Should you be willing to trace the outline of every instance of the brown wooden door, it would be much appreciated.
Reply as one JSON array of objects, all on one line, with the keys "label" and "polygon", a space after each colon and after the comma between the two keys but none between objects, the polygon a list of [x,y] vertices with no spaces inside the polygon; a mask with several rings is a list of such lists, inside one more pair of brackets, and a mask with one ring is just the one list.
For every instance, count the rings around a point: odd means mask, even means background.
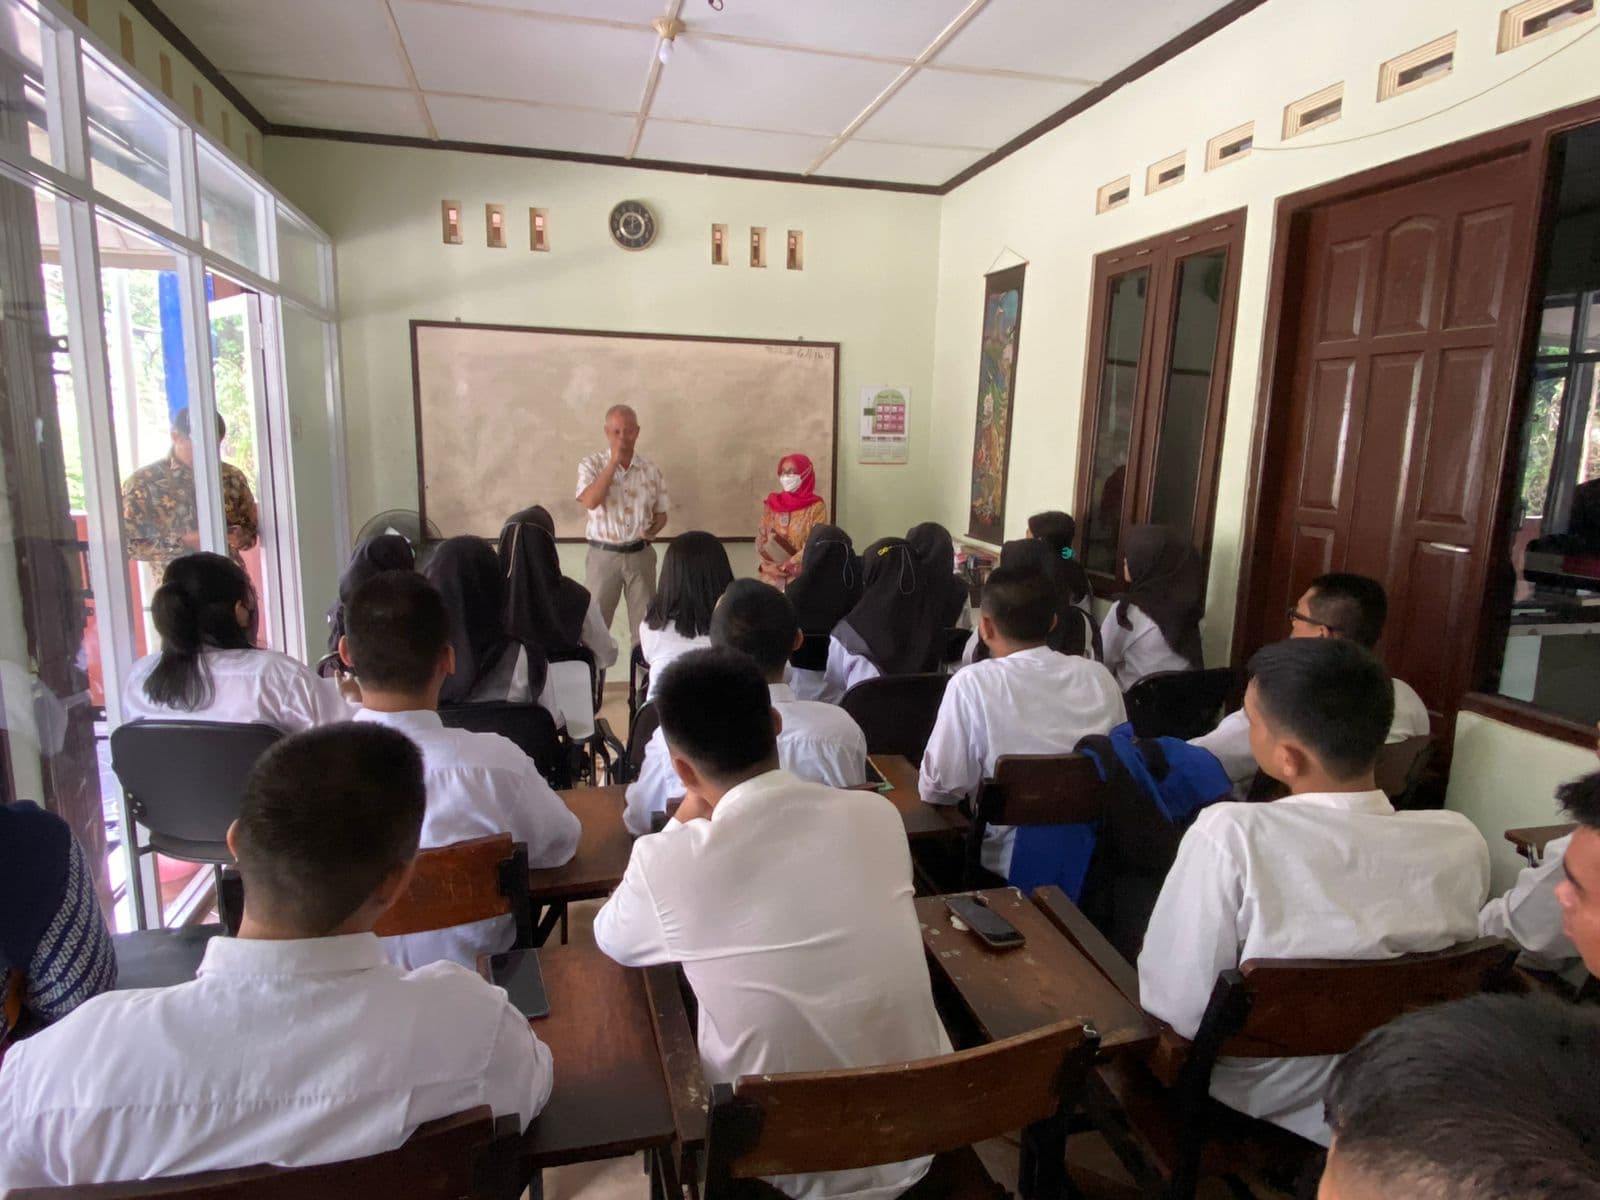
[{"label": "brown wooden door", "polygon": [[1288,415],[1267,455],[1258,554],[1247,650],[1286,635],[1286,611],[1315,575],[1334,570],[1359,572],[1384,582],[1391,601],[1384,648],[1390,670],[1419,690],[1441,732],[1471,679],[1501,465],[1505,456],[1515,357],[1529,275],[1538,190],[1525,152],[1325,206],[1309,213],[1304,233]]}]

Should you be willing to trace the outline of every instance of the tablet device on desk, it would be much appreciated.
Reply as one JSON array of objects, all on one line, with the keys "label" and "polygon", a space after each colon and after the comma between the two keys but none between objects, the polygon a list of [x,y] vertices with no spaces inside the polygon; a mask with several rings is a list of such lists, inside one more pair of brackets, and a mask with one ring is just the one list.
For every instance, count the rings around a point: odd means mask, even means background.
[{"label": "tablet device on desk", "polygon": [[512,1004],[530,1020],[548,1016],[550,1011],[537,951],[532,949],[510,951],[490,958],[491,982],[505,989]]}]

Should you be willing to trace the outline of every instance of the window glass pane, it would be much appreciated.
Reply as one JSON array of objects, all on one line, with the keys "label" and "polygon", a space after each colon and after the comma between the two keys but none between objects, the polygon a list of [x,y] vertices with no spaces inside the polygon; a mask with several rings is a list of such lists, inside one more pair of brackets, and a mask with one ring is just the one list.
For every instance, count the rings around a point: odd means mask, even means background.
[{"label": "window glass pane", "polygon": [[0,732],[16,793],[14,797],[38,801],[67,820],[86,852],[102,907],[109,914],[122,878],[122,858],[117,852],[120,800],[114,781],[102,776],[97,740],[104,683],[97,614],[86,557],[90,543],[107,535],[86,505],[76,392],[68,350],[72,337],[57,230],[66,227],[69,202],[0,175],[0,286],[0,704]]},{"label": "window glass pane", "polygon": [[1095,444],[1090,511],[1088,515],[1084,562],[1087,569],[1114,574],[1117,568],[1117,552],[1146,307],[1149,271],[1142,269],[1110,279],[1103,355],[1096,409]]},{"label": "window glass pane", "polygon": [[1177,270],[1176,299],[1164,389],[1149,521],[1185,531],[1193,528],[1220,313],[1220,302],[1227,258],[1226,250],[1218,250],[1180,260]]},{"label": "window glass pane", "polygon": [[329,420],[325,323],[286,304],[281,308],[294,490],[298,528],[299,560],[309,658],[313,661],[326,651],[326,608],[337,591],[340,570],[335,525],[333,431]]},{"label": "window glass pane", "polygon": [[260,214],[262,199],[255,186],[231,168],[213,151],[201,143],[198,148],[199,180],[203,243],[208,248],[258,272],[264,268],[261,259]]},{"label": "window glass pane", "polygon": [[28,153],[41,161],[61,165],[51,149],[45,91],[45,74],[43,64],[43,31],[38,17],[12,0],[0,0],[0,143],[14,152]]},{"label": "window glass pane", "polygon": [[316,304],[326,303],[322,285],[322,263],[323,243],[298,221],[280,211],[277,226],[279,266],[279,280],[285,291]]},{"label": "window glass pane", "polygon": [[1575,298],[1570,296],[1547,298],[1542,309],[1538,344],[1536,353],[1541,356],[1564,356],[1570,353],[1576,307]]},{"label": "window glass pane", "polygon": [[174,225],[173,189],[177,156],[177,126],[86,48],[83,55],[84,81],[87,102],[92,182],[97,189],[168,228]]},{"label": "window glass pane", "polygon": [[1582,354],[1600,353],[1600,291],[1591,291],[1586,295],[1583,306],[1583,327],[1576,352]]}]

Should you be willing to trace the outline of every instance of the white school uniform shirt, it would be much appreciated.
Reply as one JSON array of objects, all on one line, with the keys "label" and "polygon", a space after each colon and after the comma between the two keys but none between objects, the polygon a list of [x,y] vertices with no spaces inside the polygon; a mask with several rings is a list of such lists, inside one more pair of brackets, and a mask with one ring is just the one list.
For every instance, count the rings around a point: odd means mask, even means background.
[{"label": "white school uniform shirt", "polygon": [[[1250,729],[1248,714],[1242,707],[1227,715],[1212,732],[1191,740],[1190,744],[1208,751],[1216,757],[1231,781],[1236,785],[1247,784],[1259,770],[1249,743]],[[1387,744],[1396,744],[1412,737],[1430,734],[1430,723],[1427,710],[1419,695],[1404,681],[1393,679],[1394,717],[1386,740]]]},{"label": "white school uniform shirt", "polygon": [[[855,1068],[948,1054],[949,1043],[934,1007],[913,896],[911,862],[903,824],[893,805],[873,793],[837,791],[775,769],[726,792],[709,820],[671,821],[663,831],[637,840],[623,881],[594,919],[594,940],[607,955],[626,966],[680,962],[699,1002],[699,1048],[707,1083],[732,1082],[742,1075]],[[872,1168],[773,1179],[791,1197],[891,1199],[923,1177],[931,1160],[927,1158]]]},{"label": "white school uniform shirt", "polygon": [[1562,929],[1562,911],[1555,894],[1556,887],[1564,878],[1564,856],[1571,839],[1571,834],[1547,843],[1540,865],[1523,868],[1509,892],[1488,901],[1479,914],[1480,935],[1505,938],[1520,946],[1535,968],[1554,970],[1575,984],[1581,983],[1586,973],[1577,949]]},{"label": "white school uniform shirt", "polygon": [[1130,628],[1123,628],[1117,617],[1118,604],[1114,601],[1101,626],[1103,662],[1114,674],[1122,690],[1127,691],[1147,676],[1163,672],[1192,670],[1195,666],[1170,646],[1155,621],[1136,604],[1129,603],[1127,612]]},{"label": "white school uniform shirt", "polygon": [[677,658],[694,651],[709,648],[711,644],[709,633],[685,638],[670,622],[660,629],[655,629],[647,624],[641,624],[639,634],[641,651],[650,669],[647,699],[653,699],[667,667]]},{"label": "white school uniform shirt", "polygon": [[[850,715],[834,705],[797,700],[788,684],[769,684],[770,701],[783,722],[778,742],[779,766],[801,779],[835,788],[849,788],[866,783],[867,748],[864,733]],[[647,745],[639,778],[627,788],[624,824],[635,836],[650,833],[654,814],[664,813],[671,802],[683,796],[686,790],[672,766],[663,731],[657,728]]]},{"label": "white school uniform shirt", "polygon": [[[1204,809],[1184,837],[1153,912],[1138,963],[1141,1006],[1189,1039],[1195,1035],[1220,972],[1252,959],[1381,959],[1445,948],[1478,937],[1478,913],[1488,892],[1488,846],[1468,819],[1453,811],[1397,812],[1381,791],[1307,794],[1261,804],[1226,802]],[[1212,1078],[1211,1095],[1223,1103],[1325,1145],[1331,1138],[1323,1118],[1323,1093],[1338,1056],[1293,1059],[1220,1058]]]},{"label": "white school uniform shirt", "polygon": [[870,658],[850,652],[836,637],[830,637],[827,661],[819,694],[813,698],[836,705],[851,688],[864,681],[881,677],[883,673]]},{"label": "white school uniform shirt", "polygon": [[264,723],[290,733],[349,719],[356,710],[339,693],[336,680],[319,678],[313,670],[291,657],[272,650],[249,649],[205,650],[201,658],[211,678],[213,693],[210,703],[192,711],[158,705],[145,693],[145,683],[161,658],[157,653],[136,661],[123,688],[122,699],[123,722],[150,720],[188,720],[234,723]]},{"label": "white school uniform shirt", "polygon": [[[499,735],[445,727],[436,711],[378,712],[362,709],[354,719],[380,724],[407,735],[423,754],[427,800],[419,848],[427,849],[503,832],[527,844],[530,869],[561,866],[575,854],[581,832],[580,822],[549,786],[530,759],[514,743]],[[509,914],[478,922],[383,940],[396,964],[413,968],[444,959],[473,969],[480,954],[503,952],[515,939],[515,919]]]},{"label": "white school uniform shirt", "polygon": [[552,1057],[502,991],[452,963],[407,973],[387,961],[379,940],[370,933],[300,940],[212,939],[194,981],[167,988],[107,992],[95,997],[61,1021],[10,1048],[0,1069],[0,1190],[142,1179],[259,1164],[302,1166],[361,1157],[397,1148],[423,1123],[487,1103],[497,1117],[515,1113],[525,1128],[550,1097]]},{"label": "white school uniform shirt", "polygon": [[[625,545],[643,538],[656,513],[670,512],[670,501],[663,474],[655,463],[636,453],[627,467],[619,465],[602,503],[586,513],[586,539],[612,546]],[[610,458],[609,448],[591,454],[580,461],[574,497],[582,494],[602,473]]]},{"label": "white school uniform shirt", "polygon": [[[948,684],[920,767],[919,794],[926,803],[952,805],[975,795],[983,778],[992,775],[997,758],[1009,754],[1055,754],[1071,752],[1082,737],[1106,733],[1126,720],[1123,697],[1108,669],[1090,660],[1038,647],[978,662],[957,671]],[[991,825],[986,829],[981,865],[1002,876],[1008,876],[1015,839],[1014,826]]]}]

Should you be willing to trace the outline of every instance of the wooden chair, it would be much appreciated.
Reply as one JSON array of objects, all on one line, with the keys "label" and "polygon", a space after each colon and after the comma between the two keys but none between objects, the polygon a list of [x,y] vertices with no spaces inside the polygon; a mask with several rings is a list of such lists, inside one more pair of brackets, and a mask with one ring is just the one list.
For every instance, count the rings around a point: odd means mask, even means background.
[{"label": "wooden chair", "polygon": [[1208,670],[1163,672],[1148,676],[1126,692],[1124,699],[1129,719],[1138,737],[1170,736],[1187,740],[1211,732],[1229,708],[1237,706],[1244,690],[1243,673],[1235,668],[1217,668]]},{"label": "wooden chair", "polygon": [[861,727],[865,735],[869,754],[894,754],[902,756],[919,766],[934,725],[950,677],[942,672],[901,676],[886,676],[867,680],[851,688],[840,701],[840,705]]},{"label": "wooden chair", "polygon": [[[1252,960],[1220,973],[1193,1043],[1165,1027],[1147,1064],[1120,1058],[1097,1067],[1085,1089],[1084,1108],[1146,1194],[1189,1200],[1204,1177],[1235,1177],[1240,1169],[1265,1163],[1294,1167],[1319,1150],[1314,1145],[1271,1124],[1241,1114],[1209,1098],[1210,1078],[1220,1056],[1290,1058],[1335,1055],[1348,1052],[1369,1032],[1408,1012],[1506,985],[1518,950],[1501,939],[1481,938],[1443,950],[1380,960]],[[1137,974],[1057,888],[1040,888],[1034,902],[1128,998],[1137,1001]],[[1237,1195],[1251,1194],[1235,1181],[1229,1182]]]},{"label": "wooden chair", "polygon": [[419,852],[408,887],[379,920],[374,930],[381,938],[442,929],[511,914],[517,927],[513,949],[527,949],[539,944],[529,889],[528,849],[525,843],[515,842],[510,833],[499,833]]},{"label": "wooden chair", "polygon": [[1106,806],[1107,788],[1094,763],[1087,757],[1071,753],[1054,755],[1005,755],[997,759],[993,775],[981,783],[966,841],[965,888],[992,886],[995,877],[981,866],[981,850],[989,825],[1040,826],[1098,823]]},{"label": "wooden chair", "polygon": [[1419,735],[1396,743],[1385,745],[1379,753],[1375,772],[1377,785],[1389,798],[1397,811],[1417,808],[1421,781],[1433,758],[1435,751],[1435,741],[1430,735]]},{"label": "wooden chair", "polygon": [[822,673],[826,668],[831,637],[827,634],[805,634],[802,645],[790,655],[790,665],[796,669]]},{"label": "wooden chair", "polygon": [[852,1070],[749,1076],[714,1087],[707,1133],[703,1200],[780,1196],[760,1177],[860,1168],[934,1155],[934,1162],[924,1179],[903,1195],[909,1200],[997,1200],[1007,1194],[988,1174],[971,1145],[1019,1129],[1026,1129],[1022,1195],[1050,1200],[1065,1182],[1064,1153],[1066,1123],[1098,1046],[1098,1034],[1084,1025],[1063,1023],[973,1049],[931,1059]]},{"label": "wooden chair", "polygon": [[488,702],[441,706],[439,716],[447,727],[500,735],[515,743],[533,762],[552,788],[560,790],[572,787],[573,778],[569,756],[561,741],[553,716],[540,704],[528,702]]},{"label": "wooden chair", "polygon": [[495,1120],[488,1105],[423,1124],[397,1149],[357,1159],[293,1168],[258,1165],[133,1182],[80,1185],[68,1188],[23,1188],[8,1193],[15,1200],[122,1200],[137,1197],[147,1200],[346,1200],[353,1196],[404,1196],[411,1200],[516,1200],[532,1173],[522,1162],[520,1121],[514,1113]]}]

